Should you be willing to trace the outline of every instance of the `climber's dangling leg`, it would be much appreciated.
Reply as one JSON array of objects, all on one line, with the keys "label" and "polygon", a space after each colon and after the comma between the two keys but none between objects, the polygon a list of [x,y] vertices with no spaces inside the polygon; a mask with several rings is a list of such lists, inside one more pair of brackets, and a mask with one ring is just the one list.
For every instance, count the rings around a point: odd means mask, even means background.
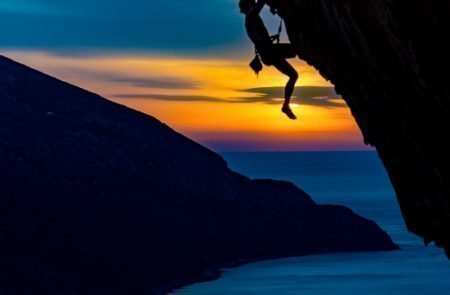
[{"label": "climber's dangling leg", "polygon": [[292,111],[290,107],[290,100],[296,83],[298,79],[298,74],[296,70],[284,59],[279,59],[272,64],[279,70],[279,71],[289,77],[289,79],[285,87],[285,93],[284,98],[285,100],[282,108],[282,112],[286,114],[290,119],[295,120],[296,118],[295,114]]}]

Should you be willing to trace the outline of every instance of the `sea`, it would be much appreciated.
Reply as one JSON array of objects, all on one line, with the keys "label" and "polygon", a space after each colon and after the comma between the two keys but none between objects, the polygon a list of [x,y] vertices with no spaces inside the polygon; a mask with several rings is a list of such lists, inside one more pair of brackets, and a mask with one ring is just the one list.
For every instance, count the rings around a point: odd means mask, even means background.
[{"label": "sea", "polygon": [[221,277],[216,280],[187,286],[174,292],[179,295],[351,295],[355,294],[380,295],[410,295],[421,294],[445,295],[450,294],[450,262],[441,250],[433,245],[424,246],[423,241],[407,231],[399,209],[391,183],[375,151],[352,151],[350,152],[233,152],[221,153],[232,169],[253,178],[269,178],[291,181],[311,195],[318,204],[338,204],[347,206],[357,213],[375,221],[387,232],[401,249],[397,251],[375,252],[336,253],[262,261],[230,269],[224,269]]}]

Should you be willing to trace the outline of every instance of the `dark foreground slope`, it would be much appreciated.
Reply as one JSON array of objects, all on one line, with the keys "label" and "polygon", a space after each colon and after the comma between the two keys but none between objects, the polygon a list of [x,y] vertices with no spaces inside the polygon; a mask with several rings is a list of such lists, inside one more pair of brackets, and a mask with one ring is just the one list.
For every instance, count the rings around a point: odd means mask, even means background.
[{"label": "dark foreground slope", "polygon": [[271,0],[272,4],[279,6],[280,14],[285,20],[290,40],[298,46],[300,57],[313,65],[327,78],[332,81],[351,109],[367,143],[375,146],[392,180],[408,229],[424,238],[426,242],[435,241],[450,253],[450,144],[448,137],[450,130],[450,44],[447,39],[450,35],[450,0],[373,0],[367,1],[345,0]]},{"label": "dark foreground slope", "polygon": [[0,294],[81,294],[85,295],[152,294],[164,287],[217,276],[217,268],[264,258],[303,255],[330,251],[387,250],[396,248],[388,236],[374,223],[356,215],[346,208],[337,206],[318,206],[301,190],[289,183],[269,180],[251,180],[228,169],[226,163],[216,154],[170,129],[156,119],[119,105],[4,58],[0,57],[0,222]]}]

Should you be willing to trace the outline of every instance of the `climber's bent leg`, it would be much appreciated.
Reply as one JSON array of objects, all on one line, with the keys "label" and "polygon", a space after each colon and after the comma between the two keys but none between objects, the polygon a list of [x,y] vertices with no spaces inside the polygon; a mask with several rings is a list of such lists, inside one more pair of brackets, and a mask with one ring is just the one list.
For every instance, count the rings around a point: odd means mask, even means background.
[{"label": "climber's bent leg", "polygon": [[285,99],[282,110],[290,119],[296,119],[295,115],[292,112],[289,106],[291,97],[294,90],[295,85],[298,79],[298,74],[296,70],[284,59],[278,59],[273,65],[282,73],[289,77],[289,79],[285,87],[285,94],[284,99]]}]

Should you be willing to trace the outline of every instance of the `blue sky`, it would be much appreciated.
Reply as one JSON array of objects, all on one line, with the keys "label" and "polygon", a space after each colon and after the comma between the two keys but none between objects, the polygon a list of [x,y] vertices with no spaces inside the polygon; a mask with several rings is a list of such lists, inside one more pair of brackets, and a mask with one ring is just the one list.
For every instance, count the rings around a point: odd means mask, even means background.
[{"label": "blue sky", "polygon": [[[76,1],[52,0],[1,0],[0,5],[0,48],[15,48],[38,49],[59,53],[86,53],[98,51],[147,51],[180,54],[198,54],[221,51],[225,55],[227,50],[235,51],[251,49],[243,29],[243,17],[239,12],[237,0],[130,0],[126,1],[110,0],[80,0]],[[275,33],[277,19],[270,16],[266,9],[265,16],[269,26]]]},{"label": "blue sky", "polygon": [[179,52],[185,50],[206,50],[217,47],[230,46],[235,46],[243,41],[243,31],[236,0],[173,0],[169,1],[141,0],[120,1],[116,0],[84,0],[72,1],[50,0],[1,0],[0,5],[0,47],[31,47],[47,49],[60,49],[69,48],[73,50],[95,48],[117,50],[155,50]]}]

